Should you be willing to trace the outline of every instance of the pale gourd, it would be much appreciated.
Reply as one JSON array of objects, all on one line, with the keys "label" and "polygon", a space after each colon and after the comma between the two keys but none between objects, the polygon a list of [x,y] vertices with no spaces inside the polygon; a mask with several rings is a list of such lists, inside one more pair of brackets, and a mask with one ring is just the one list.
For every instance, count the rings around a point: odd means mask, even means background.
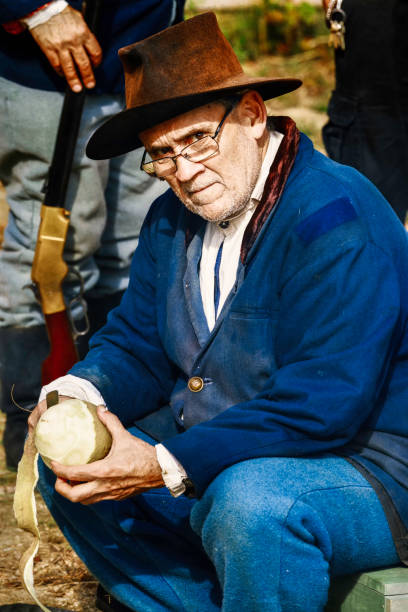
[{"label": "pale gourd", "polygon": [[64,465],[77,465],[86,464],[101,459],[107,455],[110,449],[112,441],[110,433],[98,418],[96,408],[93,404],[77,399],[68,399],[49,408],[39,419],[35,432],[35,445],[44,462],[50,467],[51,461],[56,461]]}]

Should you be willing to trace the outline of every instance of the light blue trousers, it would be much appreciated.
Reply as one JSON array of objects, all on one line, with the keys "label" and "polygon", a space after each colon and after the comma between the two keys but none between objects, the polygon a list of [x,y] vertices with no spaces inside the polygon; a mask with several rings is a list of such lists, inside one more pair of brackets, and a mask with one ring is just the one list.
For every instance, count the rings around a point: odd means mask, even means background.
[{"label": "light blue trousers", "polygon": [[[71,221],[64,256],[69,266],[77,268],[83,276],[86,291],[94,297],[102,297],[125,289],[128,281],[130,261],[136,246],[141,225],[150,204],[164,189],[163,183],[149,177],[139,169],[142,149],[110,160],[94,161],[86,157],[85,148],[90,135],[99,125],[124,107],[122,96],[105,95],[101,96],[88,96],[84,110],[65,207],[71,211]],[[31,290],[23,287],[30,283],[31,268],[40,219],[40,210],[43,199],[43,187],[51,160],[63,99],[63,94],[27,88],[0,78],[0,178],[6,189],[10,213],[0,257],[0,327],[38,325],[44,322]],[[77,293],[78,283],[66,283],[67,300]]]},{"label": "light blue trousers", "polygon": [[42,465],[40,469],[40,490],[51,512],[68,540],[90,570],[110,593],[137,612],[211,612],[217,610],[228,612],[321,612],[326,604],[330,577],[399,563],[384,512],[373,489],[359,472],[344,459],[333,456],[312,459],[294,458],[265,458],[241,462],[225,470],[210,485],[199,502],[183,497],[173,499],[164,488],[118,502],[101,502],[92,506],[73,504],[55,493],[53,473]]}]

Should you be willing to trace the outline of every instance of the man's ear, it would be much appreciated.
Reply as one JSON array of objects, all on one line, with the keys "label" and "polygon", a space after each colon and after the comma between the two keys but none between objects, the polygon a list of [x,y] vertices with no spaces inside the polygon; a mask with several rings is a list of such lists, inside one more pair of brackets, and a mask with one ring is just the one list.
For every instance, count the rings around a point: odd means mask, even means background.
[{"label": "man's ear", "polygon": [[247,126],[250,130],[253,137],[258,140],[260,138],[264,135],[266,127],[267,113],[266,107],[262,97],[256,90],[250,90],[243,95],[237,107],[238,112],[243,125]]}]

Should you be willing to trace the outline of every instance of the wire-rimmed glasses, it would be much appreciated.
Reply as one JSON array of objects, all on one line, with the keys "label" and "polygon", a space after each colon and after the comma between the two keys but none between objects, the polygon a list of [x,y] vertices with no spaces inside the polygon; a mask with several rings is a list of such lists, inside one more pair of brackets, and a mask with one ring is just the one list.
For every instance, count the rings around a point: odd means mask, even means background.
[{"label": "wire-rimmed glasses", "polygon": [[156,159],[152,159],[146,149],[141,162],[140,168],[151,176],[155,176],[159,178],[163,178],[175,173],[177,169],[176,160],[180,156],[192,162],[200,162],[205,161],[219,152],[219,146],[216,140],[225,121],[230,113],[233,109],[235,105],[231,105],[226,111],[219,124],[213,136],[207,135],[184,147],[180,153],[174,156],[168,156]]}]

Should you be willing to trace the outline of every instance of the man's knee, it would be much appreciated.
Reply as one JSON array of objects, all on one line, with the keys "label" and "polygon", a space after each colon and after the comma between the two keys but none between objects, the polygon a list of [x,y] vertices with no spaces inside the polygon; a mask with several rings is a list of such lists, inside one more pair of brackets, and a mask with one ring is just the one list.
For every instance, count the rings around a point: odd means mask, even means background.
[{"label": "man's knee", "polygon": [[271,546],[275,538],[279,539],[279,533],[294,500],[283,489],[275,490],[272,484],[266,490],[264,478],[256,479],[256,460],[235,464],[225,470],[211,483],[201,499],[194,506],[191,516],[191,526],[202,539],[204,544],[212,543],[219,546],[223,541],[229,546],[248,547],[251,542],[256,542],[267,537]]}]

